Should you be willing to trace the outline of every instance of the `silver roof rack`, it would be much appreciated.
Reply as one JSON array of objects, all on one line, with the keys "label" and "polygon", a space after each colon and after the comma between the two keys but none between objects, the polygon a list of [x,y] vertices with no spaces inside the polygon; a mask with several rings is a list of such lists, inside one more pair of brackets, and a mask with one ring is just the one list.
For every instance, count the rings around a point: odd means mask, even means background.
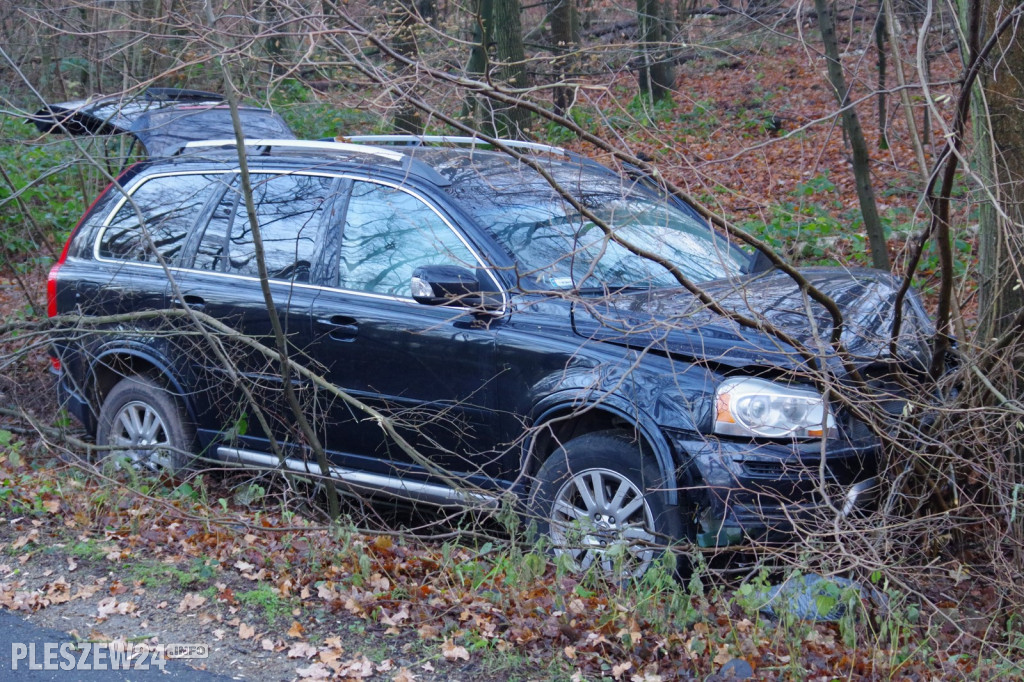
[{"label": "silver roof rack", "polygon": [[[345,153],[378,157],[397,163],[405,170],[427,179],[439,186],[448,186],[451,182],[429,165],[402,152],[365,145],[331,141],[317,141],[286,139],[246,139],[242,141],[246,148],[286,149],[300,152]],[[237,144],[235,139],[218,139],[188,142],[179,152],[207,148],[235,148]]]},{"label": "silver roof rack", "polygon": [[[358,135],[356,136],[340,136],[336,139],[349,143],[416,146],[424,146],[428,144],[445,144],[455,146],[495,146],[490,142],[474,136],[407,135]],[[496,142],[505,147],[516,149],[522,149],[559,155],[571,158],[577,156],[564,148],[526,141],[507,139],[497,139]]]}]

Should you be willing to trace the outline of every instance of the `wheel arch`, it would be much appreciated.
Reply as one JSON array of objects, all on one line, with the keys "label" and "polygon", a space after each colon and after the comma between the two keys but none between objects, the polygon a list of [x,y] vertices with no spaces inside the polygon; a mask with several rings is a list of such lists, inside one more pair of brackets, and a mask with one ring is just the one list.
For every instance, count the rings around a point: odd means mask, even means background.
[{"label": "wheel arch", "polygon": [[112,388],[124,377],[141,375],[150,376],[163,382],[180,400],[188,419],[195,423],[196,417],[193,406],[182,384],[173,370],[171,363],[158,355],[142,349],[121,347],[107,349],[96,355],[89,368],[88,385],[93,408],[97,415],[100,407]]},{"label": "wheel arch", "polygon": [[676,476],[677,465],[668,441],[652,419],[634,405],[617,396],[604,395],[598,400],[572,393],[552,397],[538,405],[534,412],[528,437],[524,445],[523,472],[534,474],[546,458],[561,444],[573,438],[589,433],[608,430],[632,430],[653,456],[663,480],[667,483],[665,491],[667,504],[679,505],[679,497]]}]

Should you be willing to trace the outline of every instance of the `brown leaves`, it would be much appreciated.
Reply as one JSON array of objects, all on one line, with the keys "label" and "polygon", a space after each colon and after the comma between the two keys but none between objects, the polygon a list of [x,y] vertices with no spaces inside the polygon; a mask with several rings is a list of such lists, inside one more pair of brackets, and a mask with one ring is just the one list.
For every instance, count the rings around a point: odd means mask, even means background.
[{"label": "brown leaves", "polygon": [[467,661],[470,659],[469,652],[462,646],[455,645],[452,640],[448,639],[442,645],[442,653],[445,659],[452,661],[463,660]]},{"label": "brown leaves", "polygon": [[187,593],[181,601],[176,609],[176,613],[182,613],[194,610],[206,603],[207,598],[193,593]]},{"label": "brown leaves", "polygon": [[21,535],[12,543],[11,548],[13,550],[21,549],[31,542],[33,543],[37,541],[39,534],[39,529],[34,528],[26,534]]},{"label": "brown leaves", "polygon": [[119,602],[116,597],[113,596],[102,599],[97,606],[98,618],[104,619],[112,615],[127,615],[133,613],[137,608],[135,604],[129,601]]}]

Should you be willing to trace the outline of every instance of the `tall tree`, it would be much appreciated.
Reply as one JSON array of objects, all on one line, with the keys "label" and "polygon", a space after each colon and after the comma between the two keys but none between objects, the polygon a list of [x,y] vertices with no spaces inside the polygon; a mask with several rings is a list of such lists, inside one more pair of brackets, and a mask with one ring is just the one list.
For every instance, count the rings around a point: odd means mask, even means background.
[{"label": "tall tree", "polygon": [[[492,0],[493,14],[493,27],[499,64],[498,75],[503,84],[509,88],[520,89],[528,87],[529,83],[525,60],[525,52],[521,20],[521,4],[519,0]],[[512,137],[521,137],[529,127],[531,116],[527,109],[516,106],[497,109],[497,132]]]},{"label": "tall tree", "polygon": [[[467,68],[470,74],[493,82],[497,85],[515,89],[528,88],[529,81],[525,63],[525,52],[520,14],[521,6],[519,0],[474,0],[475,18],[473,32],[473,43]],[[473,95],[467,103],[466,114],[473,114],[476,126],[485,133],[501,136],[522,137],[529,126],[531,118],[529,111],[521,107],[506,105],[497,105],[484,97]],[[492,64],[492,46],[496,60]]]},{"label": "tall tree", "polygon": [[[997,45],[988,58],[982,77],[982,90],[988,118],[975,118],[975,129],[982,134],[982,150],[989,152],[977,160],[981,177],[986,178],[996,204],[982,209],[979,236],[979,339],[991,339],[1005,332],[1024,311],[1024,184],[1024,115],[1020,112],[1024,102],[1024,44],[1018,31],[1008,30],[999,36]],[[982,37],[1020,3],[972,0],[977,6]]]},{"label": "tall tree", "polygon": [[639,73],[641,91],[649,94],[653,101],[659,101],[671,94],[674,83],[674,69],[666,54],[665,10],[660,0],[637,0],[638,22],[642,63]]},{"label": "tall tree", "polygon": [[[392,44],[397,52],[413,60],[418,58],[419,50],[417,42],[416,30],[422,19],[418,13],[418,6],[411,0],[395,0],[387,5],[387,16],[392,34]],[[404,101],[399,103],[392,119],[393,127],[398,131],[418,135],[424,133],[424,123],[420,111],[410,103]],[[396,78],[406,79],[416,76],[408,66],[397,69]],[[432,11],[432,3],[423,3],[425,8]]]},{"label": "tall tree", "polygon": [[[553,64],[556,78],[560,81],[565,81],[566,73],[574,62],[573,55],[579,44],[580,36],[579,14],[577,9],[576,0],[552,0],[549,12],[555,54],[558,55]],[[564,115],[570,106],[570,88],[559,86],[553,90],[553,103],[555,114]]]},{"label": "tall tree", "polygon": [[833,3],[826,0],[814,0],[826,56],[829,79],[841,107],[841,121],[851,147],[853,169],[860,208],[871,251],[872,264],[877,268],[889,270],[889,259],[886,241],[878,212],[870,176],[870,157],[856,110],[850,103],[850,94],[840,62]]}]

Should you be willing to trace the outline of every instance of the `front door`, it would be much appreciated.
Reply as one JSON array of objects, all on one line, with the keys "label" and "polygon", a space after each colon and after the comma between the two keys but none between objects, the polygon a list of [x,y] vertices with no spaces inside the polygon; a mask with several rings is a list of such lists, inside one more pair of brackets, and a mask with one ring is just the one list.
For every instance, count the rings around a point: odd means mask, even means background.
[{"label": "front door", "polygon": [[[387,476],[452,484],[452,477],[485,485],[498,470],[495,394],[497,386],[494,356],[495,318],[482,318],[464,307],[420,305],[412,299],[410,285],[413,270],[418,266],[446,264],[472,269],[483,266],[480,258],[437,209],[415,192],[382,182],[354,179],[341,225],[341,241],[330,281],[313,305],[314,356],[333,383],[367,406],[372,412],[338,398],[331,401],[323,426],[323,437],[337,464]],[[377,415],[384,416],[406,442],[394,439]]]}]

